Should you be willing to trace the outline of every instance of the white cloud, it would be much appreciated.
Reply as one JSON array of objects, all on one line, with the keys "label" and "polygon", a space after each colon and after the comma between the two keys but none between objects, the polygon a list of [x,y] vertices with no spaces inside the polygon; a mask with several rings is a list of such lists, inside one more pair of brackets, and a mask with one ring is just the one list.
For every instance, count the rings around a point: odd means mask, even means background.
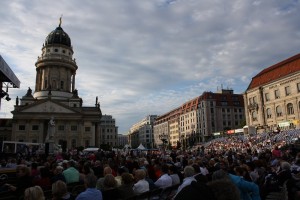
[{"label": "white cloud", "polygon": [[[162,114],[201,94],[205,91],[216,91],[218,86],[229,87],[240,93],[246,89],[253,76],[264,68],[299,53],[298,45],[300,40],[299,7],[299,1],[241,1],[235,0],[227,2],[197,0],[166,0],[144,1],[135,0],[121,1],[65,0],[59,1],[33,0],[28,2],[3,0],[0,9],[1,24],[0,35],[0,53],[16,74],[21,82],[21,89],[10,89],[11,97],[24,96],[28,87],[34,88],[35,80],[35,63],[47,35],[58,26],[58,19],[63,13],[63,21],[62,26],[71,38],[75,57],[79,67],[76,79],[76,87],[84,101],[84,105],[94,105],[96,96],[99,96],[103,113],[113,115],[117,122],[120,133],[126,132],[130,126],[149,114]],[[13,107],[14,99],[9,102],[3,101],[0,116],[8,116]]]}]

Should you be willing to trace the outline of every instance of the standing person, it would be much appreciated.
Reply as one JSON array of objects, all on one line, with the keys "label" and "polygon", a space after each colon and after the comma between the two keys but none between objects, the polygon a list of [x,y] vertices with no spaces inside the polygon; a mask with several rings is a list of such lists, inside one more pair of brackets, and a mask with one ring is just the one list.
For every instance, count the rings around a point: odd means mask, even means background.
[{"label": "standing person", "polygon": [[65,179],[67,184],[72,183],[79,182],[79,178],[80,174],[78,170],[75,167],[75,161],[71,160],[68,163],[68,168],[65,170],[64,170],[62,174],[64,175]]},{"label": "standing person", "polygon": [[77,197],[76,200],[102,200],[102,194],[100,190],[96,189],[97,178],[96,176],[92,174],[88,174],[84,179],[84,184],[86,188],[86,190],[85,191],[80,193]]}]

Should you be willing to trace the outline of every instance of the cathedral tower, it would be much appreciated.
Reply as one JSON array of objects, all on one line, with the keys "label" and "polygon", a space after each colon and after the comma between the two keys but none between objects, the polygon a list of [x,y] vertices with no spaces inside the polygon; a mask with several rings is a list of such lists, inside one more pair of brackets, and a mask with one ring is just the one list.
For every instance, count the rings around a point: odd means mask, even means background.
[{"label": "cathedral tower", "polygon": [[52,99],[65,100],[70,98],[75,95],[77,95],[77,91],[75,91],[75,79],[76,71],[78,67],[73,56],[73,48],[71,44],[71,40],[67,33],[62,29],[61,24],[61,19],[58,27],[47,35],[44,45],[43,43],[42,53],[35,64],[36,68],[36,80],[35,91],[33,97],[37,99],[42,99],[47,98],[50,94]]}]

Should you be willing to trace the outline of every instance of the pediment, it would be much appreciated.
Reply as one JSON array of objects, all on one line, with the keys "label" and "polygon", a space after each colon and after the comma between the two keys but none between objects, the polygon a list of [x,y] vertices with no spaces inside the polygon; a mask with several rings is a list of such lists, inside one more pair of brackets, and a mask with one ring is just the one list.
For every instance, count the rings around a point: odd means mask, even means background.
[{"label": "pediment", "polygon": [[47,102],[38,103],[40,104],[33,105],[21,111],[23,113],[28,113],[26,112],[35,113],[45,113],[49,112],[54,113],[76,113],[75,111],[64,106],[51,101],[45,101]]}]

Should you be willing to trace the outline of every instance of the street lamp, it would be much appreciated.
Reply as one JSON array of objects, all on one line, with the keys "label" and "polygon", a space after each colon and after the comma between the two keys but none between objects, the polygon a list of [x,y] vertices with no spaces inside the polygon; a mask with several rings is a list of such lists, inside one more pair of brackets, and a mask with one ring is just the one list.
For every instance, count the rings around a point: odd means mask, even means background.
[{"label": "street lamp", "polygon": [[161,140],[163,144],[162,143],[163,151],[164,153],[165,151],[165,146],[164,146],[167,140],[167,136],[164,132],[163,134],[159,135],[159,139]]}]

